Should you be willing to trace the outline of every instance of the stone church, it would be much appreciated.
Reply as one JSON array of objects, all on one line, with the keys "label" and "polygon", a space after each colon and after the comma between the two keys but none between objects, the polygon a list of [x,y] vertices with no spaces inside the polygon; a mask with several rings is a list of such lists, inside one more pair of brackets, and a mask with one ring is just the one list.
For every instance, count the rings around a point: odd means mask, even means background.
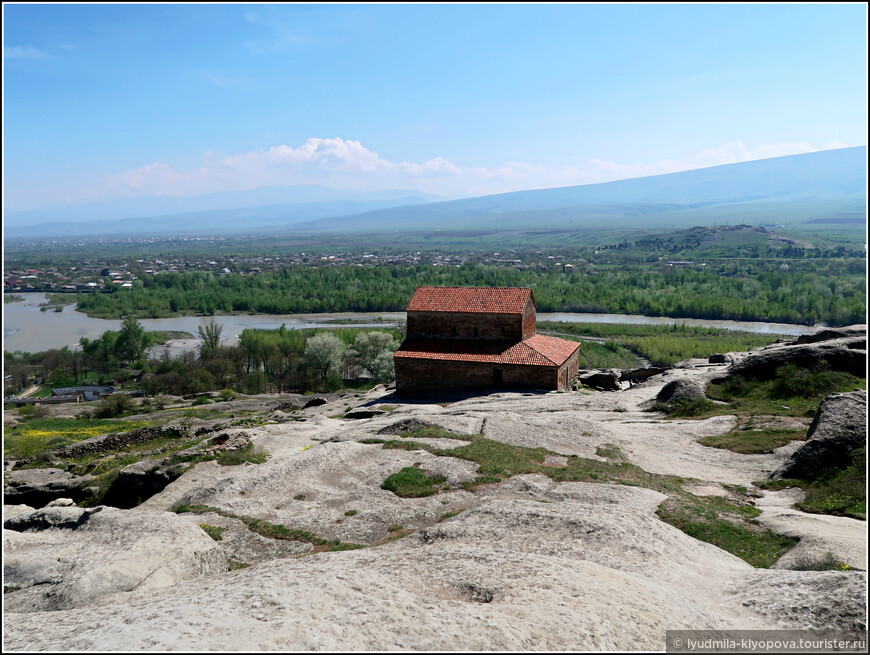
[{"label": "stone church", "polygon": [[418,287],[407,308],[407,337],[394,356],[397,392],[409,392],[466,389],[526,388],[547,389],[567,389],[578,372],[580,343],[536,334],[536,303],[532,289],[523,288]]}]

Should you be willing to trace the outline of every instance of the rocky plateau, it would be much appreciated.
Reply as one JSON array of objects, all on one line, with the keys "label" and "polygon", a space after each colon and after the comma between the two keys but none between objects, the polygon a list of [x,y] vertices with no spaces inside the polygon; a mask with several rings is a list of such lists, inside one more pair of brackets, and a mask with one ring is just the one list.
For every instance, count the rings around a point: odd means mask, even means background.
[{"label": "rocky plateau", "polygon": [[[801,489],[761,490],[754,485],[807,458],[795,455],[805,442],[794,441],[767,454],[742,454],[698,444],[699,439],[733,430],[735,416],[675,420],[648,410],[659,398],[695,398],[709,382],[737,370],[760,375],[792,354],[803,362],[825,359],[853,371],[866,364],[866,325],[847,330],[745,353],[727,353],[718,364],[692,359],[645,377],[608,375],[601,388],[564,392],[505,391],[482,395],[446,395],[407,401],[381,386],[364,393],[330,395],[303,408],[304,397],[275,396],[266,423],[220,430],[270,454],[265,463],[224,466],[204,460],[165,478],[145,501],[131,508],[48,506],[48,495],[29,492],[37,507],[21,502],[4,505],[4,650],[144,651],[149,650],[664,650],[666,629],[867,629],[867,537],[865,520],[798,511]],[[558,480],[546,473],[574,459],[625,469],[673,484],[701,499],[722,499],[759,510],[758,525],[799,541],[770,568],[759,568],[662,520],[656,513],[670,492],[650,484]],[[500,444],[547,451],[538,471],[482,482],[478,461],[443,454],[482,439]],[[388,477],[410,467],[434,479],[435,494],[404,498],[381,486]],[[853,446],[862,440],[855,418],[863,411],[863,441],[866,445],[866,393],[862,400],[835,398],[824,408],[829,414],[848,404]],[[789,567],[798,558],[830,553],[852,570],[798,571]],[[833,438],[820,413],[812,427],[819,441]],[[386,447],[389,440],[425,442],[427,448]],[[401,436],[434,426],[441,429],[427,437]],[[41,485],[60,484],[64,474],[48,475]],[[160,473],[160,461],[153,461],[145,472]]]}]

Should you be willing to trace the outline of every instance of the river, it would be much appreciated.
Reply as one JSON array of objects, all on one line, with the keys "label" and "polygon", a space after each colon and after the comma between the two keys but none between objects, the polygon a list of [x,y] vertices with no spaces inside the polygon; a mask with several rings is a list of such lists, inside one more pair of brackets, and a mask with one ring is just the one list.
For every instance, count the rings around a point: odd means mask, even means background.
[{"label": "river", "polygon": [[[45,302],[45,293],[26,293],[22,302],[4,304],[3,331],[4,351],[35,352],[67,346],[74,349],[82,337],[97,338],[106,330],[120,330],[121,320],[92,318],[75,310],[73,305],[66,306],[62,312],[40,311],[39,304]],[[223,326],[223,335],[226,344],[234,344],[244,328],[273,329],[285,324],[288,329],[343,327],[338,321],[353,320],[353,327],[385,327],[405,319],[405,312],[384,312],[380,313],[340,313],[279,315],[247,314],[206,317],[187,316],[155,319],[140,319],[140,323],[148,331],[185,331],[196,335],[198,327],[206,324],[213,318]],[[823,328],[823,325],[809,326],[774,323],[672,318],[614,314],[538,313],[538,321],[553,321],[661,325],[684,324],[693,326],[712,327],[766,334],[794,336],[813,333]]]}]

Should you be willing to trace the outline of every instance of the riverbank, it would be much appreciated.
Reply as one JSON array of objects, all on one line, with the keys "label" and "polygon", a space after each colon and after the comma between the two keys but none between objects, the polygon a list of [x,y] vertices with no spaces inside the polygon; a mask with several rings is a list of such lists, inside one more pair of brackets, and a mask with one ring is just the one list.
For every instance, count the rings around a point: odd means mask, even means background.
[{"label": "riverbank", "polygon": [[[40,311],[40,305],[46,301],[44,293],[27,293],[24,301],[4,305],[4,351],[36,352],[63,347],[77,348],[81,337],[96,339],[108,330],[120,330],[121,320],[92,318],[78,311],[50,312]],[[283,325],[288,329],[335,328],[350,325],[357,327],[389,327],[405,320],[405,312],[361,313],[346,312],[340,313],[280,315],[258,314],[195,316],[139,320],[147,331],[179,331],[197,335],[199,328],[214,320],[223,325],[223,335],[228,344],[234,343],[244,329],[276,329]],[[812,326],[777,323],[712,320],[641,316],[637,315],[569,313],[538,313],[538,321],[559,321],[579,323],[606,323],[630,325],[682,325],[742,331],[759,334],[795,336],[817,332],[825,325]]]}]

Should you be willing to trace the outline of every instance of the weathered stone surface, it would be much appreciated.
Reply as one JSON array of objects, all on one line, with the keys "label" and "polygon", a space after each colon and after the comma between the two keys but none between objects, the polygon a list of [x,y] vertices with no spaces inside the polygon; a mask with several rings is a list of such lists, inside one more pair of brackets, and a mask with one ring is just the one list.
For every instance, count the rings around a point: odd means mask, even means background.
[{"label": "weathered stone surface", "polygon": [[866,337],[854,337],[826,340],[813,343],[802,343],[795,342],[774,345],[752,352],[747,356],[731,365],[727,374],[764,380],[774,378],[779,367],[790,364],[805,368],[811,368],[824,363],[832,369],[846,372],[862,377],[866,375]]},{"label": "weathered stone surface", "polygon": [[172,585],[180,581],[226,571],[228,567],[223,551],[197,526],[172,513],[135,512],[102,507],[90,509],[54,507],[16,516],[4,522],[4,585],[17,590],[4,596],[5,610],[35,612],[79,608],[94,604],[113,603],[113,595],[120,592],[143,591]]},{"label": "weathered stone surface", "polygon": [[94,476],[75,476],[64,470],[52,468],[42,469],[20,469],[5,473],[4,498],[4,504],[24,504],[36,507],[42,507],[59,498],[72,498],[76,503],[92,496],[89,486]]},{"label": "weathered stone surface", "polygon": [[848,465],[852,451],[867,446],[867,399],[865,390],[858,390],[853,392],[833,394],[824,399],[808,431],[807,440],[772,477],[779,478],[813,478],[827,468],[843,468]]},{"label": "weathered stone surface", "polygon": [[[698,437],[723,434],[737,427],[737,417],[664,421],[643,411],[669,379],[689,378],[707,384],[716,368],[696,361],[619,393],[500,393],[458,396],[445,402],[380,398],[397,409],[364,422],[340,421],[326,416],[355,401],[346,396],[321,412],[310,412],[308,422],[250,427],[251,442],[272,452],[272,459],[260,466],[228,467],[204,461],[127,515],[153,514],[157,508],[201,504],[316,535],[371,546],[362,550],[312,553],[310,543],[268,539],[247,529],[243,521],[215,513],[174,515],[205,535],[198,524],[226,527],[220,541],[210,541],[234,559],[253,563],[251,568],[184,580],[166,588],[107,595],[112,602],[50,613],[28,610],[30,599],[56,584],[58,550],[35,570],[44,584],[7,593],[3,647],[19,650],[633,650],[663,650],[665,629],[861,628],[866,609],[865,572],[803,572],[756,569],[720,549],[690,537],[655,516],[664,494],[639,487],[556,481],[542,475],[521,475],[469,492],[460,485],[478,476],[478,462],[367,443],[378,431],[411,419],[465,434],[478,433],[502,444],[549,450],[543,466],[563,466],[569,454],[598,459],[597,448],[617,446],[627,461],[651,473],[682,476],[686,493],[734,498],[733,485],[750,486],[780,466],[799,444],[787,445],[771,454],[743,455],[698,444]],[[783,525],[804,543],[817,533],[816,547],[858,563],[866,561],[865,522],[829,515],[809,533],[801,511],[770,523],[769,491],[752,495],[764,526]],[[451,489],[425,498],[402,498],[380,487],[386,476],[415,464],[427,473],[444,475]],[[5,531],[7,549],[24,538],[47,538],[62,531],[51,527],[32,533]],[[463,440],[426,440],[438,449],[462,446]],[[130,531],[152,529],[148,521]]]},{"label": "weathered stone surface", "polygon": [[728,353],[718,353],[710,355],[708,359],[708,363],[715,364],[732,364],[734,361],[734,356]]},{"label": "weathered stone surface", "polygon": [[74,501],[70,498],[59,498],[53,501],[52,501],[45,506],[47,507],[69,507],[75,505]]},{"label": "weathered stone surface", "polygon": [[866,338],[867,328],[867,324],[857,324],[854,325],[836,328],[826,328],[812,335],[802,335],[795,339],[793,343],[798,344],[806,344],[845,338]]},{"label": "weathered stone surface", "polygon": [[617,391],[620,389],[620,373],[614,370],[607,370],[603,371],[594,371],[587,373],[583,373],[578,376],[578,380],[585,386],[600,390]]},{"label": "weathered stone surface", "polygon": [[[121,604],[45,614],[16,611],[6,617],[6,648],[46,649],[72,644],[79,650],[164,650],[190,648],[201,650],[583,650],[663,650],[665,629],[700,629],[837,627],[852,630],[861,624],[864,573],[804,575],[788,571],[757,571],[741,560],[657,520],[654,512],[664,495],[643,488],[579,483],[555,483],[541,476],[517,476],[485,504],[380,548],[269,561],[229,574],[192,579],[168,589],[145,590]],[[7,602],[25,590],[7,595]]]},{"label": "weathered stone surface", "polygon": [[667,383],[656,396],[656,402],[672,402],[707,398],[704,389],[697,381],[689,379],[681,378]]},{"label": "weathered stone surface", "polygon": [[866,573],[835,571],[796,571],[776,570],[755,572],[747,579],[734,587],[733,596],[726,601],[726,606],[730,608],[739,606],[751,610],[761,616],[783,624],[799,624],[801,629],[858,631],[867,629],[866,614],[866,592],[867,578]]}]

